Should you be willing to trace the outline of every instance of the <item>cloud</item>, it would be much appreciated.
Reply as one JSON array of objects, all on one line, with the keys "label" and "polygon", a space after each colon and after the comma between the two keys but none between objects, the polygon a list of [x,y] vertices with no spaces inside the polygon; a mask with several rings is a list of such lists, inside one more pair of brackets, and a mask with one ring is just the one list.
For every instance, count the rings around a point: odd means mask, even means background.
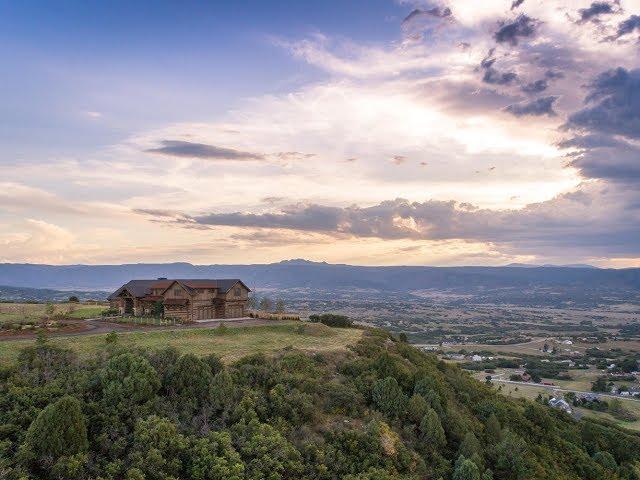
[{"label": "cloud", "polygon": [[264,160],[265,156],[261,154],[240,151],[238,150],[208,144],[191,142],[179,140],[160,140],[162,146],[145,150],[146,152],[184,158],[197,158],[211,160],[230,160],[234,161],[259,160]]},{"label": "cloud", "polygon": [[[301,59],[310,64],[333,74],[360,79],[394,77],[417,72],[423,72],[435,68],[440,68],[447,57],[447,51],[427,47],[416,41],[409,41],[383,48],[344,42],[338,45],[324,35],[317,35],[297,41],[291,41],[279,39],[274,40],[275,44],[289,51],[293,56]],[[408,36],[413,37],[414,33]]]},{"label": "cloud", "polygon": [[553,108],[554,103],[560,97],[556,96],[546,96],[534,100],[507,106],[504,110],[518,117],[530,115],[537,116],[545,115],[552,116],[557,115]]},{"label": "cloud", "polygon": [[0,261],[10,261],[16,258],[20,258],[24,261],[39,262],[45,259],[49,262],[66,258],[74,245],[75,237],[71,232],[57,225],[42,220],[26,218],[18,228],[18,231],[7,235],[0,234]]},{"label": "cloud", "polygon": [[566,129],[573,129],[625,136],[631,138],[640,139],[640,69],[630,70],[619,68],[606,71],[597,76],[588,86],[590,92],[585,101],[589,106],[570,115],[564,127]]},{"label": "cloud", "polygon": [[451,9],[447,7],[436,7],[438,6],[428,9],[415,9],[406,16],[402,22],[402,25],[405,26],[418,18],[426,16],[429,17],[443,18],[450,17],[452,13]]},{"label": "cloud", "polygon": [[535,19],[521,13],[513,22],[500,22],[500,27],[494,34],[493,38],[498,43],[507,43],[513,46],[516,46],[521,38],[528,38],[534,36],[539,22]]},{"label": "cloud", "polygon": [[600,134],[588,134],[567,139],[557,145],[561,148],[570,150],[567,155],[570,159],[569,166],[578,169],[583,177],[588,178],[609,180],[619,183],[636,183],[640,178],[640,147],[622,139]]},{"label": "cloud", "polygon": [[611,14],[615,13],[613,5],[607,2],[594,2],[587,8],[582,8],[578,10],[580,17],[579,22],[582,23],[596,20],[598,16],[606,14]]},{"label": "cloud", "polygon": [[285,200],[285,197],[277,196],[269,196],[261,198],[263,199],[260,200],[265,203],[272,204],[281,202]]},{"label": "cloud", "polygon": [[319,245],[333,243],[336,241],[334,236],[319,234],[311,232],[294,232],[283,230],[261,229],[248,232],[237,233],[231,234],[229,238],[235,241],[246,242],[253,246],[262,247],[296,246],[305,245]]},{"label": "cloud", "polygon": [[562,72],[551,70],[547,70],[545,73],[545,77],[550,80],[554,80],[561,79],[565,77],[565,74]]},{"label": "cloud", "polygon": [[290,151],[288,152],[277,152],[274,156],[280,160],[287,161],[295,161],[304,160],[312,158],[316,156],[316,154],[310,153],[303,153],[295,151]]},{"label": "cloud", "polygon": [[496,60],[494,56],[495,49],[492,48],[481,61],[480,65],[480,69],[484,70],[482,81],[485,83],[497,85],[505,85],[512,84],[517,78],[517,74],[513,72],[501,72],[494,67]]},{"label": "cloud", "polygon": [[541,79],[530,83],[526,84],[521,87],[521,90],[526,93],[540,93],[548,88],[548,83],[546,79]]},{"label": "cloud", "polygon": [[93,214],[90,208],[84,203],[69,201],[47,191],[42,189],[14,182],[0,182],[0,211],[31,210],[59,214],[70,214],[74,215]]},{"label": "cloud", "polygon": [[596,251],[616,245],[609,250],[629,254],[640,254],[640,244],[632,239],[640,236],[640,222],[628,222],[629,216],[640,214],[640,203],[629,202],[628,192],[594,185],[585,185],[578,189],[558,196],[548,201],[528,205],[522,209],[493,210],[462,202],[430,200],[423,202],[413,202],[401,198],[385,201],[366,207],[355,205],[341,207],[318,204],[295,204],[276,212],[258,213],[233,212],[229,213],[213,213],[192,217],[192,221],[210,227],[219,226],[312,232],[340,237],[425,240],[459,240],[489,242],[514,246],[531,251],[554,247],[574,248],[583,247]]},{"label": "cloud", "polygon": [[621,22],[618,26],[617,33],[613,38],[617,39],[625,35],[632,33],[636,29],[640,30],[640,15],[631,15],[629,18]]}]

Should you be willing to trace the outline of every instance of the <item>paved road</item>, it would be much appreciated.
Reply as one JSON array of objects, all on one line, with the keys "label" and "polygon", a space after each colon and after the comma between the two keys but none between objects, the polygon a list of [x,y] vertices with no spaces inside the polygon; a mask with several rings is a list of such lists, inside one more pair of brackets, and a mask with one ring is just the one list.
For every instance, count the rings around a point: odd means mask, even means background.
[{"label": "paved road", "polygon": [[[108,333],[112,331],[120,332],[143,332],[165,330],[204,328],[214,328],[218,326],[223,322],[226,326],[233,327],[267,325],[275,325],[287,322],[274,320],[256,319],[248,317],[241,318],[201,321],[192,324],[159,326],[145,325],[126,324],[105,320],[100,318],[72,321],[66,320],[65,323],[70,323],[77,324],[82,330],[67,332],[47,332],[47,336],[52,337],[68,337]],[[0,341],[8,341],[32,339],[36,337],[35,333],[23,333],[25,334],[7,335],[0,336]]]},{"label": "paved road", "polygon": [[504,383],[521,385],[532,386],[539,388],[543,388],[563,392],[572,392],[578,394],[593,394],[598,396],[605,397],[615,398],[640,402],[640,399],[632,397],[627,396],[623,396],[605,393],[596,392],[588,391],[581,391],[570,389],[562,388],[557,386],[551,385],[546,385],[528,382],[513,381],[509,380],[505,380],[492,376],[492,382]]}]

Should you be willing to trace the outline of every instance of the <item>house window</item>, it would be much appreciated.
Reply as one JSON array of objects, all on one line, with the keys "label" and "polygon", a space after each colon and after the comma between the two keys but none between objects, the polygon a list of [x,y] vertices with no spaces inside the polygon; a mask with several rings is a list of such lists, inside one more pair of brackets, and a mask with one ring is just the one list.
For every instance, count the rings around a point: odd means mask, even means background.
[{"label": "house window", "polygon": [[180,297],[181,295],[181,290],[179,289],[175,289],[174,292],[174,296],[176,297]]},{"label": "house window", "polygon": [[234,296],[237,297],[241,296],[241,289],[239,288],[235,288],[234,292]]}]

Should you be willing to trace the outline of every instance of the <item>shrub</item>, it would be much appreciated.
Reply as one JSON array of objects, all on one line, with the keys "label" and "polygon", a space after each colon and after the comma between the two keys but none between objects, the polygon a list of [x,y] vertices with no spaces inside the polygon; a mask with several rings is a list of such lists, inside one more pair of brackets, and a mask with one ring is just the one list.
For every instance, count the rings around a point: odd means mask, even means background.
[{"label": "shrub", "polygon": [[74,397],[66,396],[51,404],[42,410],[30,426],[26,434],[24,448],[28,449],[30,454],[34,455],[36,460],[57,459],[64,455],[72,455],[84,452],[88,449],[87,428],[85,418],[82,412],[80,401]]},{"label": "shrub", "polygon": [[310,321],[316,323],[322,323],[326,325],[331,327],[348,328],[353,326],[353,322],[347,316],[343,315],[326,313],[327,314],[315,315],[310,315],[309,318]]}]

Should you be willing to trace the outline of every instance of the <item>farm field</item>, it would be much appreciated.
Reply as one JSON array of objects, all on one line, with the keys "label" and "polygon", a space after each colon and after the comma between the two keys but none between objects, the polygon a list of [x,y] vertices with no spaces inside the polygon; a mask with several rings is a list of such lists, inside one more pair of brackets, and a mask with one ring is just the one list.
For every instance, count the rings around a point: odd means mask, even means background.
[{"label": "farm field", "polygon": [[[295,345],[297,349],[316,352],[344,349],[348,345],[357,342],[363,334],[363,330],[331,328],[321,324],[311,324],[296,322],[276,325],[239,327],[227,326],[223,331],[219,329],[185,329],[119,333],[117,341],[119,345],[154,349],[173,345],[183,353],[193,353],[197,355],[216,353],[229,362],[253,353],[268,353]],[[106,346],[106,334],[58,337],[48,339],[51,344],[71,349],[78,353],[80,357],[87,358],[100,352]],[[34,340],[13,340],[0,343],[0,364],[15,361],[21,349],[34,344]]]}]

